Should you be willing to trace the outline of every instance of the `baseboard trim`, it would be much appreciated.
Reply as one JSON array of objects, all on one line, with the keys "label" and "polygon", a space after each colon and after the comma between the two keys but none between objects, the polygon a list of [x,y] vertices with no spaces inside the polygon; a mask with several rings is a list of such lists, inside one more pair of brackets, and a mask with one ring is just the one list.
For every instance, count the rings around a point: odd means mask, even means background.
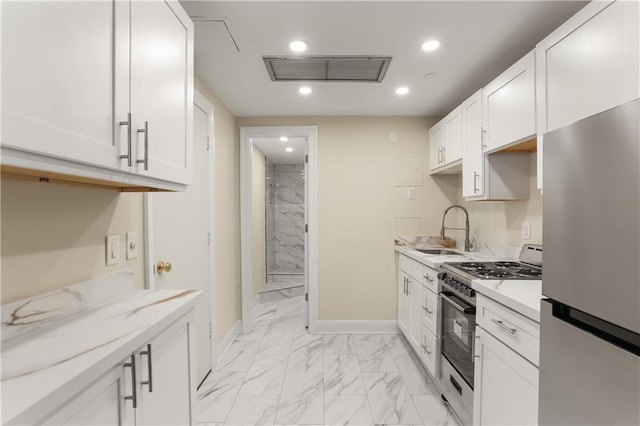
[{"label": "baseboard trim", "polygon": [[396,320],[316,320],[316,333],[323,334],[396,334],[400,333]]},{"label": "baseboard trim", "polygon": [[239,319],[227,333],[220,343],[218,344],[215,359],[215,365],[217,365],[226,353],[232,343],[242,330],[242,323]]}]

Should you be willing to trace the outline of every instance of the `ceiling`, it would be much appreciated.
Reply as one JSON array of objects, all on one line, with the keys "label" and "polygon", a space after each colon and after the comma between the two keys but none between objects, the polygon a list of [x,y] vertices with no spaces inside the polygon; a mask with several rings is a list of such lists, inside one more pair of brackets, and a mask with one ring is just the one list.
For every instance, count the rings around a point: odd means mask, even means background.
[{"label": "ceiling", "polygon": [[[209,86],[236,117],[338,115],[443,116],[535,47],[536,43],[585,5],[585,1],[409,1],[181,1],[195,23],[195,72]],[[372,55],[393,57],[382,83],[342,82],[313,82],[306,84],[314,90],[310,95],[299,95],[298,88],[304,84],[297,82],[272,82],[262,60],[263,56],[293,55],[287,45],[294,40],[303,40],[309,45],[304,55]],[[432,38],[440,40],[441,48],[433,52],[421,51],[421,43]],[[411,91],[406,95],[396,95],[395,88],[405,85]]]},{"label": "ceiling", "polygon": [[[304,157],[307,147],[306,138],[300,137],[288,137],[288,141],[282,141],[278,138],[272,137],[261,137],[257,138],[252,138],[253,145],[257,147],[273,164],[304,164]],[[293,148],[292,152],[284,151],[288,147]]]}]

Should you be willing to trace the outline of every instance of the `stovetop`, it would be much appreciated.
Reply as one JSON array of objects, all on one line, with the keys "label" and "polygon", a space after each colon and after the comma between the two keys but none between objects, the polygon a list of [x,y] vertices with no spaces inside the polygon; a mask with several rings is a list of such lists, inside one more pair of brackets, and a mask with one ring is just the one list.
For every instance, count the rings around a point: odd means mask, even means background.
[{"label": "stovetop", "polygon": [[512,279],[526,280],[528,279],[539,280],[542,276],[542,268],[525,263],[512,261],[499,261],[495,262],[463,262],[447,263],[442,265],[443,269],[456,273],[462,272],[463,274],[468,275],[473,279],[501,279],[499,280]]}]

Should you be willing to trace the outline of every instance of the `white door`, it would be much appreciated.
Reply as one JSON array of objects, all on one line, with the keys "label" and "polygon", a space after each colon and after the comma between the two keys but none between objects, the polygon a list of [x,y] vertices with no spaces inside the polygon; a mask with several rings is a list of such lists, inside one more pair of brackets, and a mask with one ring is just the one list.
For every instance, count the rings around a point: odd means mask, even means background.
[{"label": "white door", "polygon": [[[150,245],[150,261],[153,265],[154,273],[150,281],[151,288],[168,289],[201,289],[204,293],[195,310],[196,381],[200,382],[212,367],[212,317],[210,264],[211,260],[209,239],[210,209],[210,158],[212,153],[208,148],[210,121],[207,114],[197,106],[193,106],[194,124],[194,178],[193,183],[186,192],[153,193],[149,195],[152,229],[151,233],[153,241]],[[159,262],[171,263],[171,272],[161,272],[158,268]]]},{"label": "white door", "polygon": [[307,138],[305,148],[305,155],[303,167],[304,173],[304,247],[304,278],[305,300],[305,324],[308,329],[309,325],[309,303],[308,299],[309,289],[309,274],[308,270],[309,266],[308,239],[308,208],[309,204],[308,199],[309,190],[308,169],[308,153],[309,149],[308,144],[308,140]]}]

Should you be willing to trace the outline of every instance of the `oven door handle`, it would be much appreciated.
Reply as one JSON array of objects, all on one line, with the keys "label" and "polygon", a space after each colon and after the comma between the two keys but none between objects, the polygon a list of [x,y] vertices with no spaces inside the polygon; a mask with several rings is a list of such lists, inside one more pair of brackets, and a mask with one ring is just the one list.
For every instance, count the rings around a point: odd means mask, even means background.
[{"label": "oven door handle", "polygon": [[475,315],[476,311],[475,307],[469,305],[465,303],[452,294],[446,294],[449,292],[442,292],[441,294],[442,298],[452,305],[456,309],[464,314]]}]

